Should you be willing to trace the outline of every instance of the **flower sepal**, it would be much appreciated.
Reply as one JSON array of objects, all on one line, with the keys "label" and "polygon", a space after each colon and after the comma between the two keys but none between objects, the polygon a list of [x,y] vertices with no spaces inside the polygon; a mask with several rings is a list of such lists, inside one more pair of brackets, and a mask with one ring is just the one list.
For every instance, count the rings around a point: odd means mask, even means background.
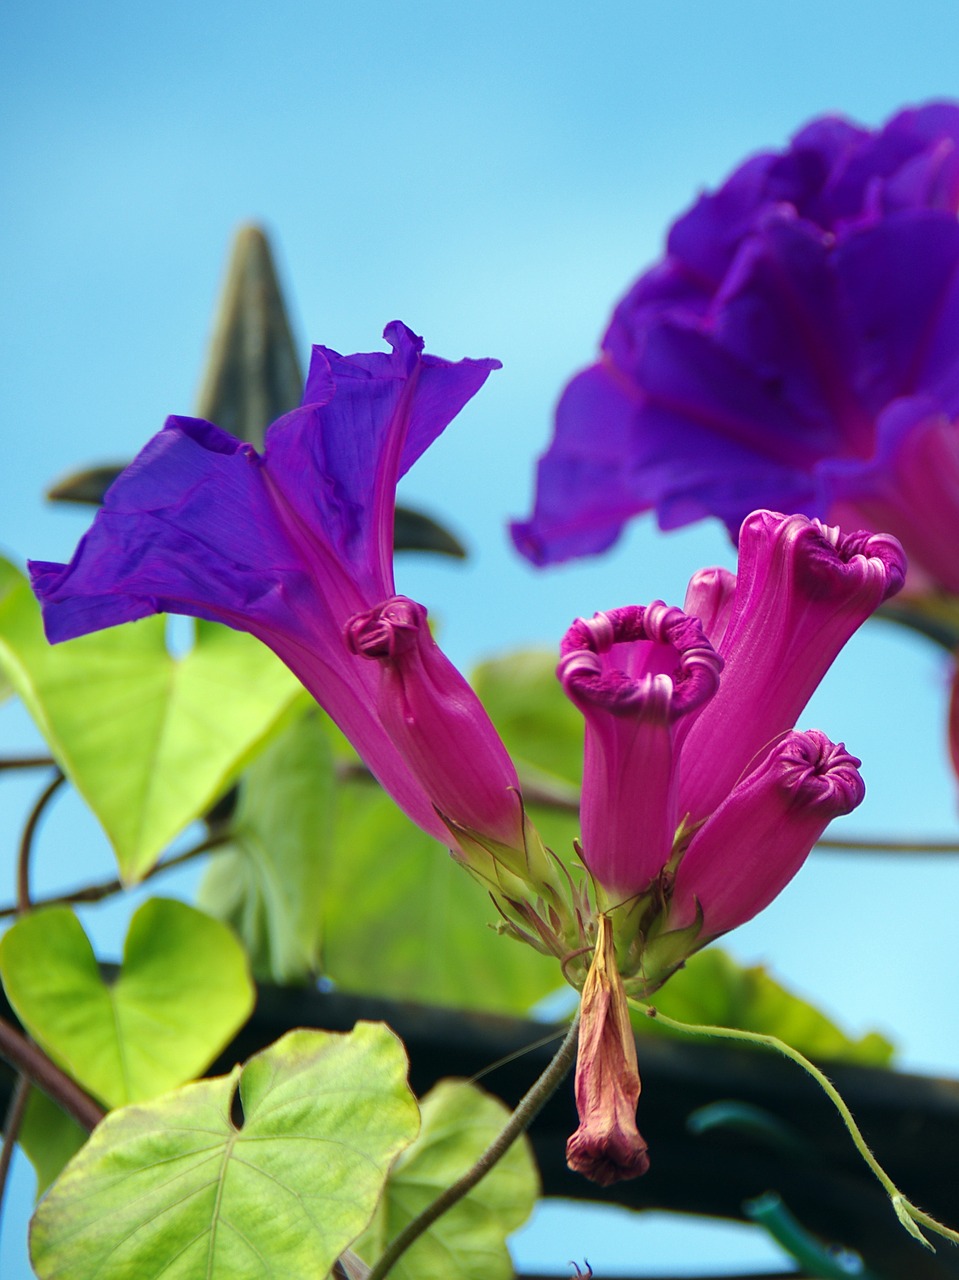
[{"label": "flower sepal", "polygon": [[662,916],[657,918],[644,941],[641,970],[625,980],[625,990],[630,999],[644,1000],[661,988],[672,975],[684,966],[688,957],[701,948],[708,940],[703,935],[703,914],[697,903],[698,912],[696,920],[691,924],[682,928],[665,929]]},{"label": "flower sepal", "polygon": [[[500,915],[498,930],[561,960],[591,945],[594,914],[585,880],[577,882],[563,863],[543,842],[539,833],[524,812],[523,821],[524,849],[517,849],[500,844],[481,833],[459,826],[440,814],[456,844],[454,856],[488,891]],[[578,983],[571,972],[567,975],[574,986],[581,987],[586,970]]]}]

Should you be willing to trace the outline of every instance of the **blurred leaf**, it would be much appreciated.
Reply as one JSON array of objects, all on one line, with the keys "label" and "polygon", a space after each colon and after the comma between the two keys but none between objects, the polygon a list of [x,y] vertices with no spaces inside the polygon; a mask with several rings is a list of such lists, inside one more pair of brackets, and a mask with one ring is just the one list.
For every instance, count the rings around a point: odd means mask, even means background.
[{"label": "blurred leaf", "polygon": [[213,857],[199,893],[198,905],[233,925],[248,950],[256,975],[280,983],[296,983],[315,975],[319,965],[321,910],[325,861],[331,837],[334,779],[331,741],[318,711],[311,711],[294,722],[263,752],[244,775],[239,802],[231,830],[231,847]]},{"label": "blurred leaf", "polygon": [[226,926],[181,902],[157,898],[146,901],[132,917],[125,945],[123,965],[115,981],[107,986],[101,977],[93,950],[76,916],[67,907],[52,907],[25,915],[0,939],[0,972],[9,1001],[27,1030],[48,1054],[92,1094],[111,1107],[154,1096],[200,1074],[246,1020],[256,999],[241,946]]},{"label": "blurred leaf", "polygon": [[[12,564],[0,557],[0,612],[4,608],[8,596],[19,588],[22,582],[22,577]],[[0,702],[7,700],[14,692],[13,685],[2,665],[0,665]]]},{"label": "blurred leaf", "polygon": [[8,589],[0,598],[0,662],[40,728],[62,768],[93,809],[114,846],[122,877],[134,882],[153,866],[162,850],[182,829],[210,806],[255,753],[294,703],[307,698],[297,681],[268,649],[250,636],[206,621],[197,623],[195,648],[183,658],[173,658],[166,648],[166,619],[157,616],[50,647],[42,633],[39,608],[25,580],[6,562],[2,567]]},{"label": "blurred leaf", "polygon": [[[685,1022],[726,1026],[777,1036],[812,1059],[832,1059],[872,1066],[888,1066],[894,1053],[894,1046],[876,1031],[857,1039],[850,1037],[819,1010],[775,981],[762,966],[741,967],[722,949],[711,948],[692,957],[654,998],[653,1004],[669,1017]],[[641,1015],[634,1022],[639,1033],[680,1035]]]},{"label": "blurred leaf", "polygon": [[461,542],[449,531],[432,518],[420,512],[397,505],[394,518],[394,550],[399,551],[411,551],[430,552],[460,559],[465,558],[467,553]]},{"label": "blurred leaf", "polygon": [[[40,1280],[150,1280],[203,1277],[207,1280],[319,1279],[370,1220],[393,1158],[417,1135],[417,1105],[406,1083],[407,1060],[400,1041],[383,1025],[361,1023],[348,1035],[295,1030],[227,1076],[188,1085],[149,1104],[127,1107],[107,1116],[41,1202],[31,1228],[31,1258]],[[231,1110],[238,1082],[243,1114],[242,1126],[234,1126]]]},{"label": "blurred leaf", "polygon": [[116,463],[114,464],[103,464],[68,473],[49,487],[44,495],[51,501],[69,502],[77,504],[100,506],[107,490],[129,463]]},{"label": "blurred leaf", "polygon": [[[442,1192],[468,1171],[502,1129],[511,1114],[501,1102],[467,1082],[443,1080],[421,1101],[422,1127],[417,1141],[399,1156],[388,1177],[385,1191],[369,1228],[354,1248],[370,1263],[381,1255],[386,1245]],[[505,1238],[527,1220],[539,1193],[539,1178],[528,1141],[523,1136],[483,1180],[445,1214],[404,1254],[389,1274],[397,1280],[511,1280],[514,1273]]]},{"label": "blurred leaf", "polygon": [[482,664],[473,672],[472,683],[512,756],[546,775],[578,786],[581,780],[584,730],[582,715],[564,695],[555,674],[557,654],[538,651],[520,651]]},{"label": "blurred leaf", "polygon": [[324,971],[343,988],[391,997],[505,1012],[523,1012],[561,983],[556,962],[489,928],[499,918],[484,888],[451,858],[447,850],[417,829],[376,785],[352,781],[338,787],[335,843],[328,851],[322,902]]},{"label": "blurred leaf", "polygon": [[89,1135],[39,1089],[31,1089],[19,1135],[20,1144],[34,1168],[37,1178],[37,1199],[42,1195],[77,1151],[83,1146]]}]

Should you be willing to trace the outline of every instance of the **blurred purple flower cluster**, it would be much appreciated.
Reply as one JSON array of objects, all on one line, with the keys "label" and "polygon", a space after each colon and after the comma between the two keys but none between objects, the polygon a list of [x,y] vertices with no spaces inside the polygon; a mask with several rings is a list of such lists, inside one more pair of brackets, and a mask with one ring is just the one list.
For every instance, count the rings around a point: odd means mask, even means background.
[{"label": "blurred purple flower cluster", "polygon": [[558,404],[554,440],[539,465],[535,508],[530,520],[512,527],[517,547],[541,565],[607,549],[633,515],[653,508],[664,530],[716,515],[734,538],[746,514],[762,506],[896,535],[910,560],[910,584],[959,592],[959,431],[959,105],[935,103],[901,112],[876,132],[829,115],[809,123],[783,151],[758,153],[740,166],[717,191],[705,194],[671,226],[664,259],[640,277],[615,309],[598,362],[571,380]]}]

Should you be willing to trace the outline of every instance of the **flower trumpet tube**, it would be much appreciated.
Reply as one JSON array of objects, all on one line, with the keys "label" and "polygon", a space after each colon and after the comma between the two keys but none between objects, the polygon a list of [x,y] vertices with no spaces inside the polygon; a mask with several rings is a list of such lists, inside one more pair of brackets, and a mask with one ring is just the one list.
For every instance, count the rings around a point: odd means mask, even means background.
[{"label": "flower trumpet tube", "polygon": [[562,641],[558,674],[565,692],[585,716],[586,730],[581,820],[584,861],[596,880],[611,894],[626,898],[644,891],[668,859],[679,817],[673,744],[676,721],[700,708],[716,691],[722,661],[703,634],[699,621],[658,601],[647,607],[633,606],[596,614],[592,620],[577,619]]},{"label": "flower trumpet tube", "polygon": [[819,731],[790,731],[777,741],[748,775],[731,792],[695,834],[680,859],[671,889],[667,928],[683,930],[697,922],[704,941],[742,925],[770,904],[797,872],[831,820],[854,810],[864,798],[865,790],[859,771],[860,761]]},{"label": "flower trumpet tube", "polygon": [[110,489],[100,512],[68,565],[34,562],[30,568],[49,640],[57,641],[166,610],[212,620],[252,633],[276,652],[347,735],[382,785],[416,823],[446,844],[456,844],[449,823],[477,831],[499,843],[523,843],[523,821],[515,770],[476,696],[428,636],[423,607],[396,595],[391,560],[396,482],[500,365],[494,360],[447,361],[423,353],[423,341],[397,321],[384,331],[393,351],[346,356],[316,346],[301,406],[268,429],[264,455],[203,420],[172,417]]},{"label": "flower trumpet tube", "polygon": [[375,662],[379,673],[376,708],[381,723],[415,775],[428,779],[431,800],[441,816],[510,849],[524,848],[522,805],[517,775],[510,757],[474,694],[434,641],[428,627],[426,609],[403,596],[395,596],[373,609],[354,616],[346,626],[346,641],[352,652]]},{"label": "flower trumpet tube", "polygon": [[625,992],[617,967],[612,928],[606,915],[600,915],[593,959],[583,989],[575,1088],[579,1126],[566,1145],[568,1167],[603,1186],[644,1174],[649,1168],[647,1145],[636,1127],[636,1111],[641,1088],[635,1043]]}]

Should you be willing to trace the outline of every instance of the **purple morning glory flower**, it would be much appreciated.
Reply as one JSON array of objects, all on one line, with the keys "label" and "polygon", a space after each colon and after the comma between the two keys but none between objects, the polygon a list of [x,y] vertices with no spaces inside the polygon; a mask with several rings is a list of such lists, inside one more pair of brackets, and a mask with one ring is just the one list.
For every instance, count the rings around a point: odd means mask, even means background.
[{"label": "purple morning glory flower", "polygon": [[274,423],[267,433],[264,455],[207,422],[173,416],[114,484],[69,565],[36,563],[29,565],[49,640],[54,642],[163,611],[210,619],[252,633],[275,651],[343,730],[387,791],[417,824],[447,844],[454,843],[445,821],[514,848],[523,848],[523,821],[515,769],[477,697],[431,639],[423,607],[396,594],[392,565],[395,489],[398,480],[484,383],[497,360],[464,360],[454,363],[423,353],[423,341],[396,321],[384,333],[393,351],[347,356],[315,346],[302,406]]},{"label": "purple morning glory flower", "polygon": [[718,190],[703,195],[670,229],[664,259],[640,277],[618,305],[602,344],[602,358],[570,382],[557,408],[554,440],[539,465],[535,509],[530,520],[513,526],[515,544],[535,564],[604,551],[633,515],[653,508],[664,530],[710,516],[721,518],[734,538],[747,513],[761,507],[806,514],[851,528],[885,529],[902,540],[913,577],[959,593],[959,426],[959,105],[943,102],[903,111],[874,132],[837,117],[818,118],[801,130],[783,151],[756,154],[739,167]]},{"label": "purple morning glory flower", "polygon": [[[557,676],[586,719],[586,747],[581,814],[583,859],[609,902],[643,900],[629,926],[651,939],[663,930],[692,930],[671,958],[670,964],[763,909],[796,873],[831,818],[855,808],[864,796],[857,760],[818,732],[795,733],[795,721],[835,657],[854,631],[904,583],[905,559],[897,540],[885,535],[845,534],[804,517],[757,511],[743,525],[738,576],[723,570],[704,570],[691,580],[684,610],[663,605],[622,607],[573,624],[562,643]],[[655,964],[646,969],[655,983]]]}]

